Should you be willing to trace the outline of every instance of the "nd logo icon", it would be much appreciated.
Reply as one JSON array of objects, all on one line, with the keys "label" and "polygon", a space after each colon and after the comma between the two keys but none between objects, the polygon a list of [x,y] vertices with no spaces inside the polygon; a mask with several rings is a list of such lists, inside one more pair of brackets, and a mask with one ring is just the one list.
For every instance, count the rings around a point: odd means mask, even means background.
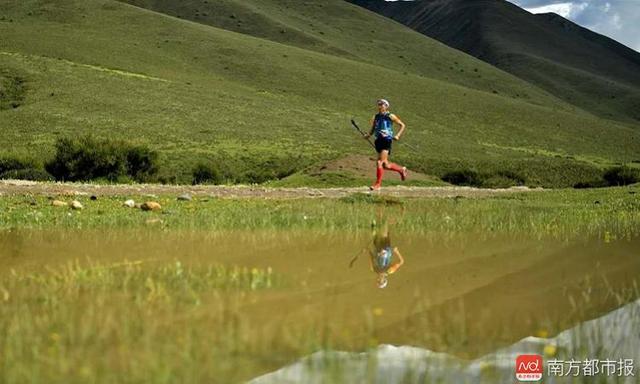
[{"label": "nd logo icon", "polygon": [[533,382],[541,380],[543,376],[543,359],[541,355],[519,355],[516,360],[516,377],[519,381],[524,382]]}]

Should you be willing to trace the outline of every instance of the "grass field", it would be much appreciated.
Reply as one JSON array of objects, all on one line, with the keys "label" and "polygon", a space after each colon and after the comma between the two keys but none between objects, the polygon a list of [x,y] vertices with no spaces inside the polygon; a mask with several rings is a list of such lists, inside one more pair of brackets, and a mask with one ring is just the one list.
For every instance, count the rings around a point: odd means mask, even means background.
[{"label": "grass field", "polygon": [[[406,141],[418,148],[413,150],[397,145],[396,158],[412,168],[437,178],[452,170],[469,168],[489,173],[511,171],[522,175],[528,185],[567,186],[599,177],[606,166],[637,161],[640,145],[638,128],[593,117],[514,77],[390,21],[342,1],[334,0],[320,4],[292,1],[222,1],[196,7],[196,2],[183,2],[176,10],[168,6],[171,2],[133,2],[161,13],[109,0],[47,2],[34,0],[0,4],[0,74],[3,84],[11,84],[18,106],[0,110],[1,152],[36,157],[40,162],[51,155],[55,138],[88,134],[146,144],[161,152],[163,180],[189,183],[191,168],[197,161],[208,160],[237,179],[265,168],[283,170],[279,175],[295,174],[290,186],[299,182],[322,184],[322,180],[308,181],[307,169],[350,154],[368,154],[367,147],[347,123],[353,115],[363,124],[372,113],[371,104],[379,96],[391,98],[395,110],[409,125]],[[265,28],[252,27],[261,19]]]},{"label": "grass field", "polygon": [[292,230],[357,231],[369,229],[379,210],[386,209],[390,215],[398,217],[396,226],[399,230],[417,233],[463,233],[528,235],[542,237],[569,238],[577,236],[590,236],[623,238],[638,231],[640,224],[640,203],[637,196],[640,191],[637,186],[587,190],[565,190],[507,194],[503,196],[480,198],[434,198],[430,199],[400,198],[357,193],[340,199],[307,199],[283,200],[195,198],[191,202],[176,201],[175,196],[159,196],[158,201],[163,207],[162,212],[143,212],[138,209],[123,208],[122,203],[129,197],[141,202],[151,198],[142,196],[101,197],[95,202],[86,197],[76,197],[86,208],[81,211],[73,211],[66,207],[54,207],[47,196],[6,196],[0,200],[0,229],[7,230],[65,228],[72,230],[88,229],[147,228],[151,230],[201,230],[214,231],[237,230]]}]

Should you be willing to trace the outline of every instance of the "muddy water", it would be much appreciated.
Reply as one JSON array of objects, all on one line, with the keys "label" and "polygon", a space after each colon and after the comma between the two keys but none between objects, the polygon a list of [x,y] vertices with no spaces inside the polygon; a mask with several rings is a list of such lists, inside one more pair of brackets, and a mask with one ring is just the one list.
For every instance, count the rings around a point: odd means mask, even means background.
[{"label": "muddy water", "polygon": [[529,336],[551,337],[584,321],[598,317],[637,298],[636,281],[640,275],[640,238],[616,240],[584,239],[568,242],[532,240],[526,238],[424,235],[419,236],[392,232],[394,228],[384,227],[366,233],[330,234],[304,232],[216,233],[194,232],[133,232],[115,231],[103,232],[21,231],[0,233],[0,275],[12,269],[23,271],[59,266],[75,260],[105,263],[140,260],[150,264],[178,261],[188,265],[220,264],[253,267],[270,267],[288,283],[284,287],[254,294],[243,306],[243,315],[254,320],[266,319],[313,332],[320,326],[324,335],[339,348],[356,351],[377,344],[410,345],[450,354],[465,359],[473,359]]}]

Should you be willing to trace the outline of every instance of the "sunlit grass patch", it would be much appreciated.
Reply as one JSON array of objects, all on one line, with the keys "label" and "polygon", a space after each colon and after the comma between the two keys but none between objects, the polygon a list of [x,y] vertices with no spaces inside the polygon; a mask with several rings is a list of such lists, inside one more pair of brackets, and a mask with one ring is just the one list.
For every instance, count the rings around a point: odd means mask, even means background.
[{"label": "sunlit grass patch", "polygon": [[70,263],[63,267],[47,268],[43,271],[18,273],[13,269],[3,280],[3,292],[11,292],[17,288],[21,291],[32,290],[40,294],[24,298],[28,300],[45,300],[49,297],[60,294],[77,296],[116,292],[127,295],[136,300],[149,300],[160,297],[167,299],[190,297],[196,298],[197,294],[220,290],[253,290],[270,289],[282,284],[281,278],[276,275],[270,267],[263,269],[221,265],[199,266],[185,266],[179,261],[159,266],[155,261],[127,261],[116,264],[93,264],[83,265],[78,262]]},{"label": "sunlit grass patch", "polygon": [[373,204],[392,206],[396,205],[400,206],[404,204],[403,200],[392,196],[362,193],[355,193],[340,199],[343,202],[352,204],[356,203]]}]

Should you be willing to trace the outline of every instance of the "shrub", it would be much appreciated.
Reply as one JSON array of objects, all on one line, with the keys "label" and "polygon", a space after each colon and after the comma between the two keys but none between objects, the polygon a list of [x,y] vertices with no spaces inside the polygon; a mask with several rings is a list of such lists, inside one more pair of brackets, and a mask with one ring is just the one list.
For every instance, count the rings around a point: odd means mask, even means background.
[{"label": "shrub", "polygon": [[142,182],[143,181],[150,181],[158,172],[158,153],[146,147],[142,146],[131,146],[127,152],[127,174],[135,180]]},{"label": "shrub", "polygon": [[515,172],[508,170],[495,171],[493,172],[479,173],[473,170],[466,169],[447,172],[441,179],[444,181],[454,185],[479,187],[486,188],[506,188],[516,186],[525,185],[525,177]]},{"label": "shrub", "polygon": [[262,162],[249,165],[249,169],[244,174],[241,178],[242,181],[254,184],[260,184],[270,181],[283,179],[295,173],[301,166],[297,159],[277,158],[273,158]]},{"label": "shrub", "polygon": [[640,182],[640,170],[624,166],[615,167],[608,170],[604,173],[603,178],[609,186],[623,186],[632,184]]},{"label": "shrub", "polygon": [[208,163],[200,162],[193,168],[192,175],[192,184],[222,184],[222,178],[219,171],[212,164]]},{"label": "shrub", "polygon": [[480,175],[475,171],[467,169],[459,170],[448,172],[440,178],[444,181],[454,185],[465,186],[481,186],[482,182]]},{"label": "shrub", "polygon": [[17,156],[7,155],[0,158],[0,179],[17,179],[37,181],[52,181],[53,177],[42,168],[42,164],[33,159],[23,158]]},{"label": "shrub", "polygon": [[608,183],[603,179],[594,179],[596,180],[591,180],[579,182],[573,185],[575,186],[572,186],[576,189],[597,188],[607,187]]},{"label": "shrub", "polygon": [[56,153],[53,159],[45,165],[46,170],[58,180],[67,181],[83,181],[101,179],[112,181],[130,177],[137,181],[147,181],[157,173],[157,154],[144,146],[135,146],[122,141],[99,140],[89,136],[78,138],[60,138],[56,143]]},{"label": "shrub", "polygon": [[0,179],[17,179],[21,180],[42,181],[54,181],[54,177],[43,169],[39,168],[26,168],[24,169],[18,169],[10,170],[0,174]]},{"label": "shrub", "polygon": [[20,170],[24,169],[35,168],[39,168],[42,164],[38,164],[35,160],[22,158],[15,156],[8,155],[0,158],[0,174],[10,171]]}]

